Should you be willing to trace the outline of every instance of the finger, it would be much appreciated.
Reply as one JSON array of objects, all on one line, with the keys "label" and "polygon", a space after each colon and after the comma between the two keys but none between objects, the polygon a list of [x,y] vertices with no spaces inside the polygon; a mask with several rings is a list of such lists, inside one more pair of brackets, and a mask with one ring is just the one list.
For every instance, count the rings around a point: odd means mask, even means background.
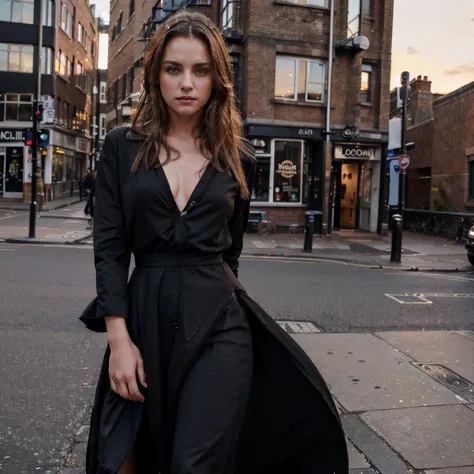
[{"label": "finger", "polygon": [[144,398],[142,394],[140,393],[135,377],[134,378],[129,380],[127,384],[128,385],[128,389],[131,399],[135,401],[144,402]]},{"label": "finger", "polygon": [[144,364],[142,359],[140,358],[137,363],[137,374],[140,382],[143,387],[147,388],[145,371],[144,370]]},{"label": "finger", "polygon": [[114,380],[110,377],[110,382],[111,388],[113,392],[118,394],[118,389],[117,385]]},{"label": "finger", "polygon": [[131,400],[131,397],[129,392],[128,387],[126,383],[122,381],[117,383],[118,387],[118,394],[123,398],[127,400]]}]

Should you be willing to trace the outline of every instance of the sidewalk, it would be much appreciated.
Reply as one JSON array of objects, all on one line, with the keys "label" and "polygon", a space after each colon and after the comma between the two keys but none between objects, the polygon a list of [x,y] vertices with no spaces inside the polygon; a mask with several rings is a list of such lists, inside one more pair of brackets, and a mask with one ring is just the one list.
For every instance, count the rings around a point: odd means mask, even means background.
[{"label": "sidewalk", "polygon": [[[44,203],[43,206],[42,212],[58,209],[63,207],[68,206],[81,202],[78,196],[74,196],[72,197],[68,196],[56,200]],[[5,210],[22,211],[27,212],[30,208],[30,203],[13,200],[0,200],[0,209]]]},{"label": "sidewalk", "polygon": [[[350,457],[350,474],[474,474],[474,439],[471,434],[474,423],[474,360],[466,355],[474,353],[474,331],[431,331],[426,332],[382,332],[371,334],[348,333],[344,334],[291,334],[314,362],[328,383],[339,409],[345,430]],[[60,474],[83,474],[88,427],[86,418],[75,438],[72,449]],[[291,323],[286,324],[279,323],[291,333]]]},{"label": "sidewalk", "polygon": [[[244,237],[243,257],[310,259],[340,262],[353,265],[360,265],[368,268],[413,271],[458,271],[463,272],[474,271],[474,267],[469,264],[464,244],[456,244],[451,240],[404,231],[403,237],[403,246],[402,261],[399,265],[390,263],[391,238],[358,231],[342,231],[328,236],[315,236],[313,240],[313,249],[311,253],[303,252],[304,234],[286,233],[263,235],[248,232]],[[0,225],[0,236],[10,243],[69,244],[92,245],[92,231],[87,225],[87,218],[83,212],[85,201],[68,205],[63,200],[62,207],[39,213],[37,239],[17,238],[21,235],[27,236],[27,228],[7,228],[8,221],[2,221]],[[40,228],[42,218],[60,221],[56,229],[49,228],[43,232]]]},{"label": "sidewalk", "polygon": [[253,233],[249,233],[244,236],[244,249],[243,254],[248,256],[306,258],[334,261],[377,268],[413,271],[419,270],[456,271],[474,271],[474,267],[467,262],[467,252],[462,244],[455,244],[452,240],[436,237],[432,237],[405,231],[403,236],[402,264],[390,264],[391,236],[383,237],[379,235],[355,231],[343,231],[329,236],[315,236],[313,240],[313,248],[311,253],[303,252],[304,244],[304,234],[281,234],[261,235]]}]

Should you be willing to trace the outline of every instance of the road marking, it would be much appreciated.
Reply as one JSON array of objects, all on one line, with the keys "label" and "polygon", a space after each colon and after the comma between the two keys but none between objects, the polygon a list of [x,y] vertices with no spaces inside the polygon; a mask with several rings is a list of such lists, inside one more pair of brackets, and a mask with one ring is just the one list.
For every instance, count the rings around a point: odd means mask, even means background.
[{"label": "road marking", "polygon": [[386,294],[384,295],[388,297],[401,304],[431,304],[434,302],[427,300],[427,299],[417,295],[405,293],[406,294]]},{"label": "road marking", "polygon": [[432,304],[433,302],[430,298],[474,298],[474,294],[456,293],[418,293],[410,294],[407,293],[403,294],[384,294],[388,297],[401,304]]},{"label": "road marking", "polygon": [[1,217],[0,220],[4,220],[13,218],[18,217],[25,215],[27,214],[25,213],[21,213],[19,214],[14,214],[9,216]]},{"label": "road marking", "polygon": [[0,252],[1,251],[13,252],[14,250],[15,249],[0,248]]},{"label": "road marking", "polygon": [[251,241],[252,244],[257,248],[262,248],[260,249],[267,248],[275,248],[275,245],[265,243],[265,242],[256,240],[258,241]]},{"label": "road marking", "polygon": [[316,334],[321,332],[314,324],[310,322],[298,321],[284,321],[278,320],[280,321],[276,321],[283,330],[284,330],[289,334]]},{"label": "road marking", "polygon": [[411,273],[407,272],[407,275],[411,276],[420,277],[427,277],[431,278],[447,280],[452,281],[467,281],[472,282],[473,280],[472,278],[468,278],[460,276],[448,275],[432,274],[420,272],[415,273]]}]

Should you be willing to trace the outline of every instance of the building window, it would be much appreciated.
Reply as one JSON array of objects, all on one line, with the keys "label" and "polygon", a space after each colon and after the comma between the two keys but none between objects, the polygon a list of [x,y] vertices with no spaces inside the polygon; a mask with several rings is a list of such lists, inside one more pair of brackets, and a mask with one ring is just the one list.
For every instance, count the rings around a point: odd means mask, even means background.
[{"label": "building window", "polygon": [[42,48],[41,69],[41,73],[44,74],[52,74],[53,72],[53,49],[48,47],[44,47]]},{"label": "building window", "polygon": [[66,31],[67,18],[67,10],[66,6],[62,3],[61,4],[61,8],[60,25],[62,30],[65,31]]},{"label": "building window", "polygon": [[72,61],[59,49],[57,52],[55,64],[55,72],[61,75],[64,79],[70,80],[72,76]]},{"label": "building window", "polygon": [[106,133],[106,115],[105,113],[101,113],[100,116],[99,135],[99,139],[101,140],[105,139]]},{"label": "building window", "polygon": [[231,29],[233,25],[234,7],[234,0],[222,0],[221,19],[221,27],[224,31],[226,29]]},{"label": "building window", "polygon": [[54,4],[53,0],[43,0],[43,8],[42,12],[43,16],[43,26],[53,27],[54,9]]},{"label": "building window", "polygon": [[22,94],[8,93],[6,94],[0,93],[0,121],[22,121],[27,122],[31,120],[31,115],[33,98],[33,94]]},{"label": "building window", "polygon": [[291,3],[302,5],[306,5],[323,7],[327,8],[328,4],[328,0],[285,0],[286,2]]},{"label": "building window", "polygon": [[0,21],[14,22],[21,23],[34,24],[34,0],[0,0]]},{"label": "building window", "polygon": [[116,38],[119,36],[123,29],[122,25],[123,17],[123,13],[122,11],[119,15],[116,26],[116,30],[115,32]]},{"label": "building window", "polygon": [[366,17],[371,16],[373,16],[372,9],[372,1],[370,0],[362,0],[361,7],[361,15]]},{"label": "building window", "polygon": [[71,38],[73,35],[73,20],[72,13],[69,11],[67,11],[66,31],[66,32]]},{"label": "building window", "polygon": [[104,81],[100,82],[100,92],[99,101],[101,104],[105,104],[107,103],[107,99],[106,95],[107,91],[106,82],[102,82]]},{"label": "building window", "polygon": [[126,71],[122,77],[122,90],[121,99],[125,101],[127,89],[127,74]]},{"label": "building window", "polygon": [[253,140],[259,145],[255,147],[257,156],[257,166],[255,182],[252,200],[258,202],[281,203],[301,204],[302,196],[302,170],[304,147],[304,142],[300,140],[273,140],[263,139],[261,140]]},{"label": "building window", "polygon": [[129,85],[128,83],[129,94],[132,94],[134,89],[134,77],[135,79],[134,71],[134,67],[133,67],[129,69],[128,74],[128,79]]},{"label": "building window", "polygon": [[87,83],[86,71],[83,65],[78,61],[77,65],[76,86],[80,88],[84,91],[86,91],[86,81]]},{"label": "building window", "polygon": [[84,47],[89,54],[91,53],[91,43],[89,35],[88,35],[86,31],[84,35],[85,40],[84,43]]},{"label": "building window", "polygon": [[469,156],[469,179],[468,196],[468,200],[470,201],[474,201],[474,155],[470,155],[472,156]]},{"label": "building window", "polygon": [[81,23],[78,23],[78,27],[77,40],[80,44],[83,44],[84,38],[83,39],[84,33],[84,29]]},{"label": "building window", "polygon": [[367,64],[362,64],[361,83],[361,101],[364,103],[372,103],[373,79],[373,69],[371,65]]},{"label": "building window", "polygon": [[348,6],[347,29],[347,38],[351,38],[360,34],[360,22],[361,4],[361,0],[348,0]]},{"label": "building window", "polygon": [[130,0],[129,7],[129,19],[135,12],[135,0]]},{"label": "building window", "polygon": [[0,69],[1,71],[32,73],[33,71],[33,45],[24,45],[0,43]]},{"label": "building window", "polygon": [[119,81],[118,79],[114,82],[113,87],[113,105],[117,105],[118,101],[119,93]]},{"label": "building window", "polygon": [[275,86],[275,98],[297,101],[314,102],[323,102],[325,99],[324,95],[325,89],[325,63],[317,60],[311,60],[299,58],[281,57],[277,57],[276,63]]}]

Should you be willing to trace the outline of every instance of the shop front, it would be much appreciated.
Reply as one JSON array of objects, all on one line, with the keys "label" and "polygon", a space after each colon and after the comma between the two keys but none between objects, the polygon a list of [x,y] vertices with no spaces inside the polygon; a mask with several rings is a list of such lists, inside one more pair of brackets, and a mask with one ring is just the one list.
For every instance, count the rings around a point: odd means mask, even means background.
[{"label": "shop front", "polygon": [[332,217],[332,228],[336,230],[343,229],[360,230],[377,233],[379,225],[379,220],[381,171],[381,162],[382,150],[381,146],[345,143],[334,143],[331,186],[333,190]]},{"label": "shop front", "polygon": [[0,129],[0,198],[23,199],[25,176],[25,162],[26,158],[25,147],[23,141],[23,129]]},{"label": "shop front", "polygon": [[257,167],[256,178],[251,202],[252,210],[262,209],[267,213],[274,230],[286,230],[290,227],[302,230],[304,223],[304,211],[308,209],[322,210],[323,202],[322,181],[324,153],[324,147],[320,129],[291,127],[282,127],[267,125],[248,125],[246,130],[248,138],[255,149],[257,160]]}]

